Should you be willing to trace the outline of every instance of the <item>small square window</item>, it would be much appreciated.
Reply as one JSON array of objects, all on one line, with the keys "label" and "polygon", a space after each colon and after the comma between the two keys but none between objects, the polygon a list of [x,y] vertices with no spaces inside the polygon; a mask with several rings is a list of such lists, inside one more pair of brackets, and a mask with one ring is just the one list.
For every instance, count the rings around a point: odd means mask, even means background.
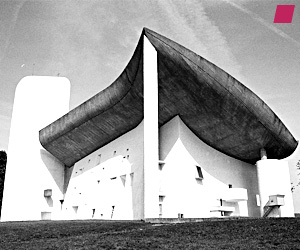
[{"label": "small square window", "polygon": [[51,197],[52,195],[52,189],[48,189],[44,190],[44,197]]}]

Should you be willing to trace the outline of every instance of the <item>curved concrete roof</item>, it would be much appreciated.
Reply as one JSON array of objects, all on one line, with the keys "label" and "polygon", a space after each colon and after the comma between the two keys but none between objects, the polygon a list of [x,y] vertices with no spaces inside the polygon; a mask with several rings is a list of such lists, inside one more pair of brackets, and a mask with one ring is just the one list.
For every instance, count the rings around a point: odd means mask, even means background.
[{"label": "curved concrete roof", "polygon": [[275,114],[262,100],[246,87],[221,69],[205,59],[171,40],[148,29],[144,29],[134,53],[129,63],[122,73],[110,86],[40,131],[40,141],[42,146],[67,166],[71,166],[79,160],[137,126],[143,119],[143,34],[147,37],[158,53],[159,103],[159,126],[163,125],[178,114],[185,124],[203,141],[212,147],[230,156],[252,164],[260,159],[260,149],[265,148],[269,158],[281,159],[290,155],[297,148],[297,142],[285,126]]}]

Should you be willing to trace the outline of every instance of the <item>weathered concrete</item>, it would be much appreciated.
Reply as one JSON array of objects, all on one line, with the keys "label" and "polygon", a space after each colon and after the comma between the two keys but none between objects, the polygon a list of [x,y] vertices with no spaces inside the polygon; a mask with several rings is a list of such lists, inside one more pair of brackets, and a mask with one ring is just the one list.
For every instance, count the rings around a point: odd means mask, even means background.
[{"label": "weathered concrete", "polygon": [[107,88],[40,131],[40,140],[42,145],[57,158],[69,167],[92,152],[103,146],[134,128],[141,122],[144,116],[143,101],[143,34],[147,37],[157,51],[158,56],[159,126],[164,124],[178,114],[182,120],[197,137],[212,147],[234,158],[253,164],[260,159],[260,149],[264,148],[267,152],[269,158],[280,159],[287,157],[296,149],[297,142],[285,126],[269,107],[258,97],[246,87],[221,69],[191,51],[176,43],[148,29],[145,28],[131,60],[117,80]]}]

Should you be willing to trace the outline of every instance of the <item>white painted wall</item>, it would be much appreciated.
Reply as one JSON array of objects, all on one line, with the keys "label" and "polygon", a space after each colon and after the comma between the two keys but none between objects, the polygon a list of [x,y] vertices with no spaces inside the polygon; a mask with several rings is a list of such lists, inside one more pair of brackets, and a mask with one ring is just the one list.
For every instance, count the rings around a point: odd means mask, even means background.
[{"label": "white painted wall", "polygon": [[257,172],[259,185],[259,189],[261,208],[261,215],[263,215],[263,208],[269,200],[269,195],[278,195],[276,194],[284,195],[284,201],[285,205],[280,207],[282,217],[294,217],[294,211],[293,200],[291,190],[289,168],[287,160],[265,159],[257,162]]},{"label": "white painted wall", "polygon": [[[158,216],[158,186],[157,182],[158,168],[158,149],[159,145],[158,138],[158,87],[157,64],[157,54],[154,48],[145,36],[144,39],[144,120],[138,127],[113,141],[76,163],[73,168],[65,197],[63,213],[66,218],[83,218],[87,219],[91,218],[114,219],[133,219],[152,218]],[[99,158],[101,154],[101,161],[99,165]]]},{"label": "white painted wall", "polygon": [[[19,83],[16,89],[13,110],[10,133],[5,181],[1,217],[2,221],[40,220],[42,212],[51,212],[51,218],[59,218],[60,208],[60,204],[59,200],[62,199],[63,188],[64,166],[55,158],[43,149],[39,141],[39,130],[60,117],[69,110],[70,83],[68,79],[61,77],[33,76],[29,76],[22,79]],[[46,199],[44,196],[44,189],[52,189],[52,197]]]},{"label": "white painted wall", "polygon": [[[248,216],[259,216],[259,208],[256,204],[256,195],[258,191],[255,167],[227,156],[211,148],[196,137],[183,123],[178,116],[160,128],[160,143],[159,147],[160,159],[166,163],[156,165],[152,176],[155,180],[151,185],[156,191],[156,196],[149,206],[153,208],[151,217],[159,217],[160,211],[162,211],[161,217],[174,218],[180,213],[186,218],[220,216],[220,212],[211,212],[212,208],[220,206],[220,198],[229,200],[223,202],[223,206],[234,211],[231,215]],[[70,180],[65,197],[62,217],[66,219],[144,219],[144,214],[144,190],[144,158],[143,151],[144,141],[143,137],[144,129],[144,121],[139,126],[89,155],[74,165]],[[204,178],[202,181],[195,178],[197,174],[196,165],[201,167]],[[228,189],[228,184],[233,184],[233,189]]]},{"label": "white painted wall", "polygon": [[294,191],[292,193],[294,208],[294,212],[296,213],[300,213],[300,186],[297,186],[300,180],[298,175],[299,171],[297,169],[297,163],[300,158],[300,148],[299,143],[296,149],[293,153],[293,154],[283,160],[288,161],[289,169],[291,184],[291,185],[290,189],[293,185],[295,187]]},{"label": "white painted wall", "polygon": [[[137,219],[142,219],[144,210],[143,201],[144,190],[143,179],[143,136],[144,124],[142,121],[136,128],[132,130],[94,152],[76,163],[71,171],[71,178],[69,182],[65,196],[62,215],[64,219]],[[114,206],[113,217],[112,214],[112,206]]]},{"label": "white painted wall", "polygon": [[[185,215],[183,217],[202,217],[217,216],[221,213],[210,213],[211,207],[221,205],[218,199],[226,197],[229,190],[228,184],[232,184],[234,188],[242,188],[247,189],[248,201],[228,202],[223,202],[224,206],[234,207],[235,211],[232,215],[251,216],[259,216],[259,208],[256,203],[256,194],[258,194],[258,186],[255,166],[237,160],[223,154],[205,144],[190,131],[178,116],[160,128],[160,160],[166,161],[160,174],[160,189],[165,196],[162,203],[163,211],[163,217],[177,217],[179,212]],[[196,165],[201,167],[204,179],[201,181],[195,179],[196,169]]]},{"label": "white painted wall", "polygon": [[143,132],[144,140],[144,210],[143,218],[156,218],[159,210],[157,205],[158,185],[157,181],[158,169],[157,167],[159,158],[159,144],[158,121],[158,84],[157,61],[157,53],[155,49],[144,35],[143,73],[144,89],[144,134]]},{"label": "white painted wall", "polygon": [[[156,112],[152,113],[151,94],[145,101],[145,121],[147,119],[147,130],[144,121],[132,130],[89,155],[75,164],[72,168],[66,168],[54,157],[41,147],[38,137],[38,131],[68,111],[70,87],[69,81],[65,78],[32,76],[22,79],[16,90],[11,129],[2,210],[2,221],[31,220],[40,220],[43,213],[45,218],[58,219],[140,219],[154,217],[163,217],[174,218],[181,214],[185,217],[201,217],[220,216],[220,212],[211,212],[212,208],[220,206],[220,199],[227,197],[227,201],[223,201],[223,206],[234,211],[231,215],[250,216],[261,216],[256,201],[258,191],[257,168],[259,177],[261,197],[285,191],[287,206],[282,209],[282,216],[289,216],[293,213],[289,182],[289,174],[283,161],[269,160],[259,161],[257,167],[232,158],[210,147],[194,135],[178,116],[159,129],[159,145],[156,137]],[[197,173],[196,166],[201,167],[204,179],[196,179]],[[44,197],[44,189],[52,189],[52,196],[48,198]],[[228,184],[238,189],[230,191]],[[158,158],[166,163],[159,166]],[[278,182],[282,188],[275,192]],[[272,185],[266,182],[272,176]],[[62,209],[60,202],[64,198]],[[155,132],[147,134],[154,128]],[[266,203],[263,197],[262,204]]]}]

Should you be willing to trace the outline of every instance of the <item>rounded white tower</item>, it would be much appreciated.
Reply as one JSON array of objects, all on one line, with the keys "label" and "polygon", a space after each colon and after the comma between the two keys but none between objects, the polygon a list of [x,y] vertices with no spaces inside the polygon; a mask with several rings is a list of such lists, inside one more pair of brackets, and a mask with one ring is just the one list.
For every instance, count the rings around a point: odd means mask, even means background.
[{"label": "rounded white tower", "polygon": [[256,163],[257,169],[258,181],[260,200],[260,204],[261,216],[264,216],[268,206],[274,205],[268,203],[277,202],[271,197],[283,197],[281,202],[277,204],[280,205],[280,208],[278,216],[287,217],[294,217],[294,213],[293,200],[291,190],[290,178],[288,162],[286,160],[268,159],[264,158]]},{"label": "rounded white tower", "polygon": [[62,200],[64,180],[64,166],[53,156],[43,149],[39,141],[39,130],[46,126],[70,110],[69,109],[70,83],[68,79],[61,77],[37,76],[27,76],[20,81],[16,89],[11,124],[8,152],[8,158],[6,170],[1,217],[1,221],[39,220],[44,218],[54,218],[58,216],[60,207],[60,198]]}]

